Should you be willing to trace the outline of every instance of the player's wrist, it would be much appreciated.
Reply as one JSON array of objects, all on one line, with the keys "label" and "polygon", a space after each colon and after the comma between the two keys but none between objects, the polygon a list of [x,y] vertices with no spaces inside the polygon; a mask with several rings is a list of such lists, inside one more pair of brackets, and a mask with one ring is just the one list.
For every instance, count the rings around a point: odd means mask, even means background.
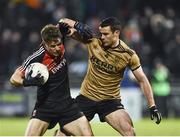
[{"label": "player's wrist", "polygon": [[24,87],[30,86],[30,84],[28,80],[26,79],[24,79],[22,83]]},{"label": "player's wrist", "polygon": [[156,111],[158,111],[157,107],[154,105],[155,106],[151,106],[149,109],[151,114],[155,112]]},{"label": "player's wrist", "polygon": [[76,21],[74,24],[74,28],[77,30],[82,31],[84,31],[84,24],[80,22]]},{"label": "player's wrist", "polygon": [[154,104],[152,105],[150,105],[149,108],[156,107],[156,105]]},{"label": "player's wrist", "polygon": [[153,106],[149,108],[150,110],[150,112],[152,112],[158,108],[155,106]]}]

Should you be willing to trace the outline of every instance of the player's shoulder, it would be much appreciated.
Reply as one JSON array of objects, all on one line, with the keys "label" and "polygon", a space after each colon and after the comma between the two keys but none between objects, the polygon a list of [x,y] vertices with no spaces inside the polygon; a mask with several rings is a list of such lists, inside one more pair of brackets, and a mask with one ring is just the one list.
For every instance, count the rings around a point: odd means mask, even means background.
[{"label": "player's shoulder", "polygon": [[94,37],[89,41],[88,45],[102,45],[102,43],[100,39],[96,37]]},{"label": "player's shoulder", "polygon": [[22,65],[24,67],[26,67],[30,64],[34,62],[40,62],[42,59],[46,51],[45,50],[43,46],[40,47],[27,57],[24,61]]},{"label": "player's shoulder", "polygon": [[33,52],[27,59],[29,59],[29,60],[37,58],[42,56],[46,51],[44,47],[42,46],[40,47]]},{"label": "player's shoulder", "polygon": [[121,40],[120,39],[120,43],[118,47],[122,52],[126,52],[126,53],[131,56],[137,53],[132,49],[124,42]]}]

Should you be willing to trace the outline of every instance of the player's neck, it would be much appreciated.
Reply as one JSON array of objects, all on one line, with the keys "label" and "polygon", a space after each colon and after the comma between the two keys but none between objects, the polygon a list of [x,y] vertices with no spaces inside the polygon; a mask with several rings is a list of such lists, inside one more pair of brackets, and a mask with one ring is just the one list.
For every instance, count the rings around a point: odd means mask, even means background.
[{"label": "player's neck", "polygon": [[120,43],[120,39],[118,39],[113,45],[105,46],[103,46],[104,51],[105,50],[112,49],[116,48],[119,44]]},{"label": "player's neck", "polygon": [[120,42],[119,38],[115,43],[114,46],[113,44],[111,48],[114,48],[118,46]]}]

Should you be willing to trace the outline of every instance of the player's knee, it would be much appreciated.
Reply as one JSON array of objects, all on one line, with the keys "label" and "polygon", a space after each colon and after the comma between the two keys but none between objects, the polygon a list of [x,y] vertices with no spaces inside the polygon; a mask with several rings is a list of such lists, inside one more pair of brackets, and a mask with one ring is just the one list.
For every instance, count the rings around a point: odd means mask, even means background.
[{"label": "player's knee", "polygon": [[83,131],[81,136],[93,136],[93,134],[91,128],[87,128],[89,129],[86,129]]},{"label": "player's knee", "polygon": [[30,131],[32,132],[27,132],[26,131],[25,136],[40,136],[42,134],[35,131]]},{"label": "player's knee", "polygon": [[126,130],[124,130],[123,135],[126,136],[135,136],[135,130],[132,126],[128,126],[130,127],[126,128]]},{"label": "player's knee", "polygon": [[58,129],[54,131],[54,135],[52,136],[72,136],[69,134],[64,130],[63,130]]},{"label": "player's knee", "polygon": [[86,126],[85,124],[83,128],[81,128],[81,136],[93,136],[93,133],[91,128],[89,124],[87,122]]},{"label": "player's knee", "polygon": [[130,136],[135,136],[135,130],[132,126],[131,129],[129,131]]},{"label": "player's knee", "polygon": [[81,133],[82,135],[80,136],[93,136],[93,133],[90,125],[86,117],[84,116],[81,118],[83,125],[84,126],[80,125],[81,129]]}]

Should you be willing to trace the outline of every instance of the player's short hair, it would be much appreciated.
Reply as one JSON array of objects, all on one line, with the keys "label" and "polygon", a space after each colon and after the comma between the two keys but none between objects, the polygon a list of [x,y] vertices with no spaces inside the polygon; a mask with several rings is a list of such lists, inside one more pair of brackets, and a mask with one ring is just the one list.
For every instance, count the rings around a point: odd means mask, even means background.
[{"label": "player's short hair", "polygon": [[62,38],[62,35],[59,29],[59,28],[54,25],[50,24],[49,24],[44,27],[43,28],[41,31],[41,36],[42,40],[46,41],[44,42],[49,42],[55,40],[53,39]]},{"label": "player's short hair", "polygon": [[121,28],[121,24],[119,20],[115,17],[110,17],[103,19],[100,24],[100,27],[105,27],[110,26],[110,27],[113,33],[115,30],[119,30],[120,32]]}]

